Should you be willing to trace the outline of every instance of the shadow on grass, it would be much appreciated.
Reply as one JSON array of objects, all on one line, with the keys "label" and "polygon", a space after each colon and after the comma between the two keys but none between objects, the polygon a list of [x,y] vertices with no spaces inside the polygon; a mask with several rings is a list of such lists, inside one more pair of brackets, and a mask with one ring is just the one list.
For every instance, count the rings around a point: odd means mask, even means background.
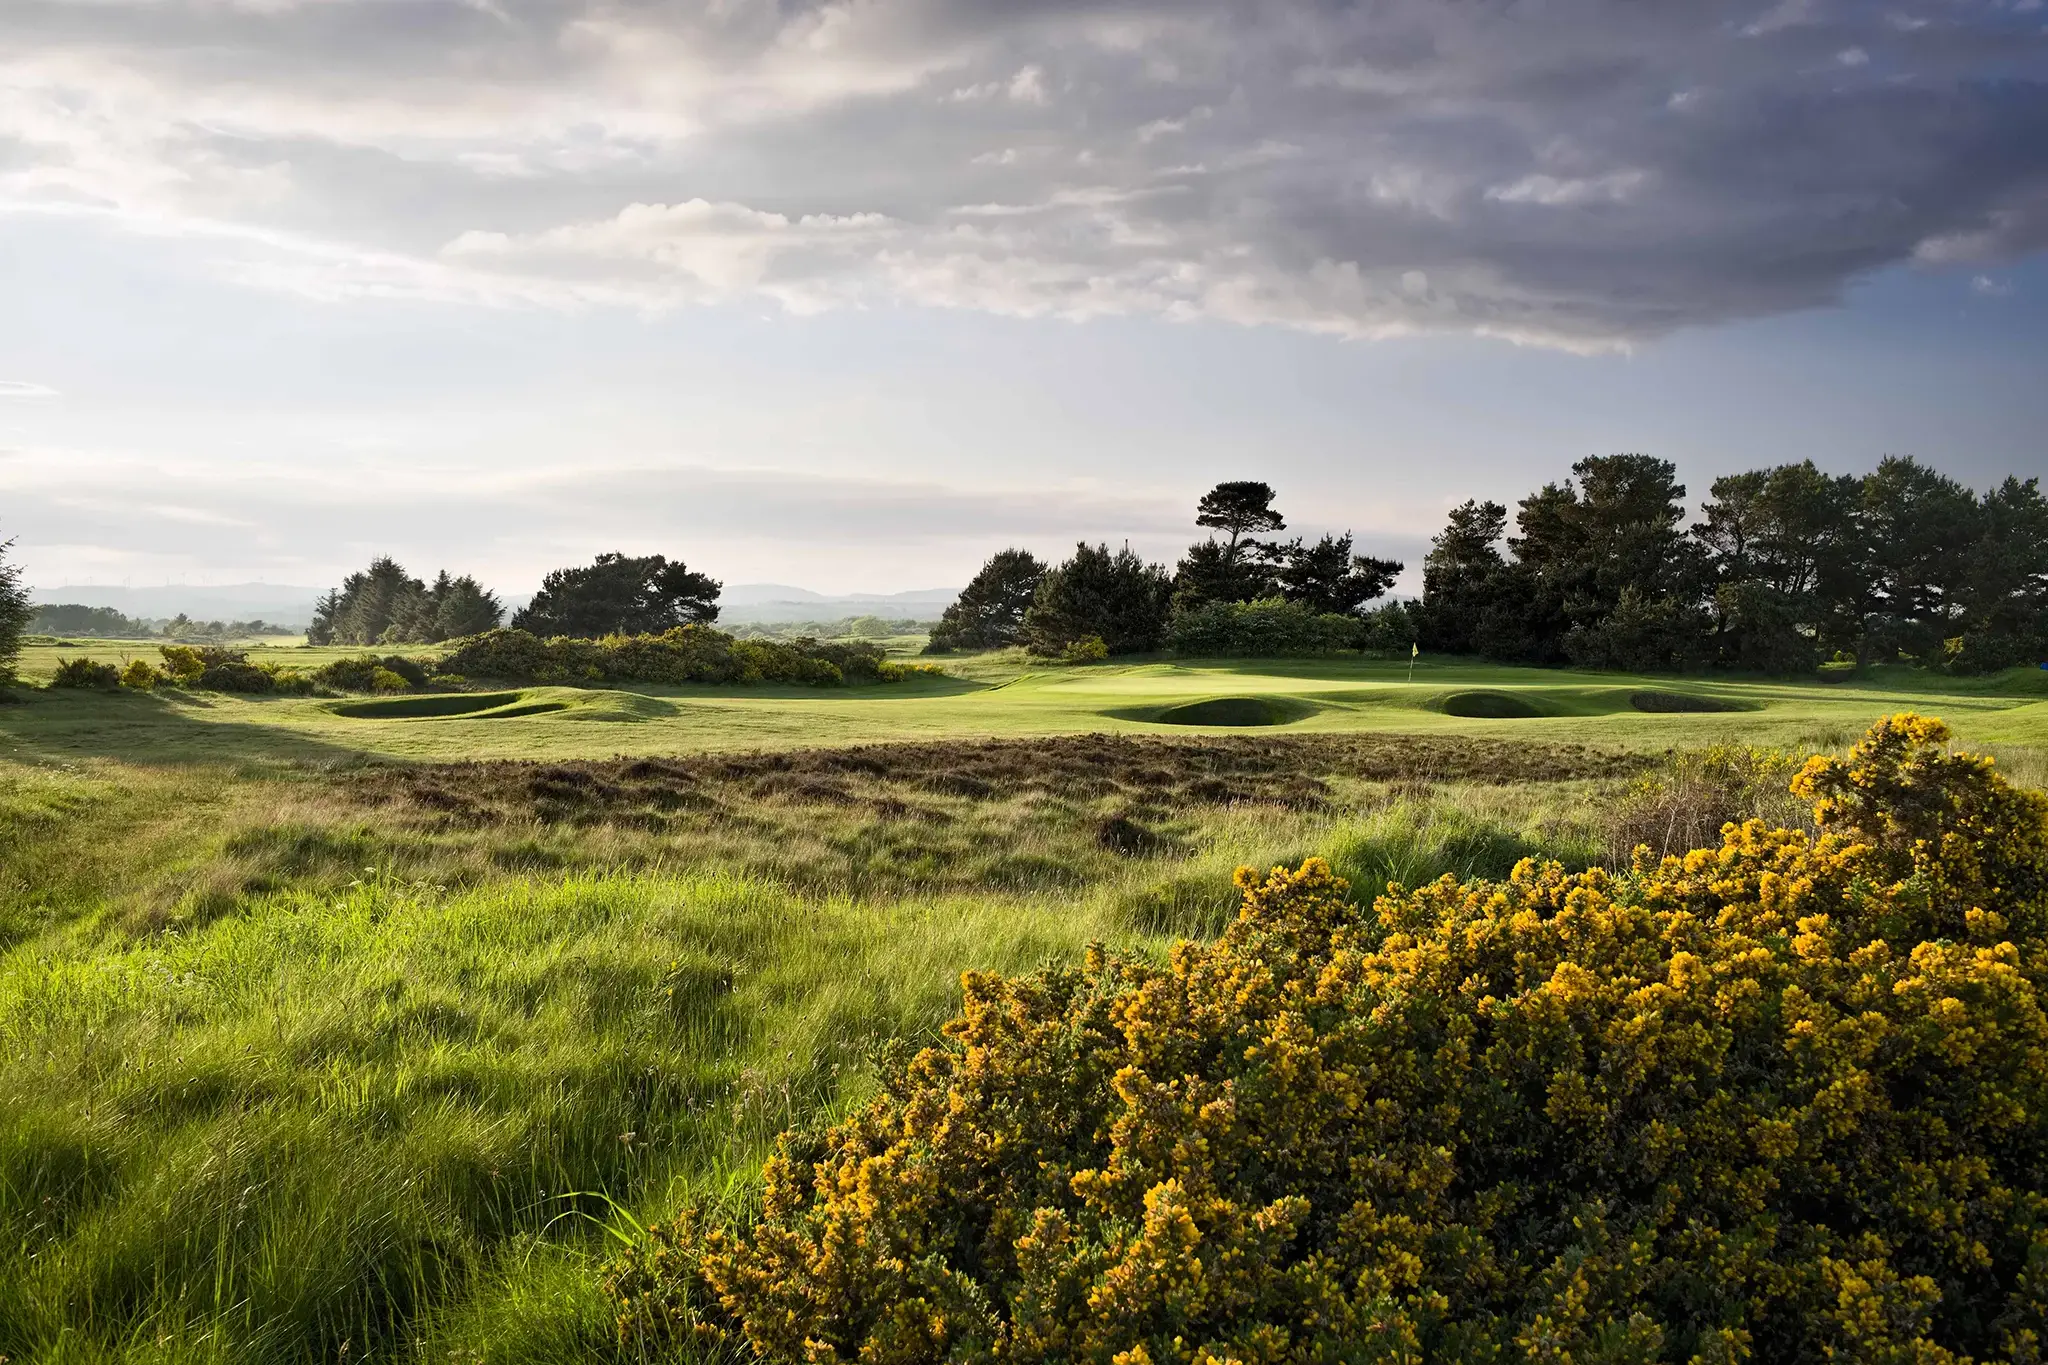
[{"label": "shadow on grass", "polygon": [[[609,691],[680,700],[802,699],[823,701],[837,699],[866,701],[931,698],[994,690],[995,685],[985,681],[949,676],[913,677],[896,682],[821,687],[793,684],[672,684],[625,682],[607,683],[591,691]],[[505,686],[532,686],[536,685],[509,683]]]},{"label": "shadow on grass", "polygon": [[13,689],[0,706],[0,759],[34,763],[63,763],[105,758],[133,763],[168,766],[209,763],[353,765],[372,758],[371,750],[312,735],[287,724],[210,718],[208,714],[229,706],[288,706],[291,699],[236,698],[232,701],[194,694]]}]

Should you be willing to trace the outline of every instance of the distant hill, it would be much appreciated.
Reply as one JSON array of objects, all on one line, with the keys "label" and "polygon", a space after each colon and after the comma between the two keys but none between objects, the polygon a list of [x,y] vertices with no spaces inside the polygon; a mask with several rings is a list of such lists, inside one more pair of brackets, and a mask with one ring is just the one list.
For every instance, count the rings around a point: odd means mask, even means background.
[{"label": "distant hill", "polygon": [[148,619],[173,618],[181,612],[196,620],[256,620],[302,628],[311,622],[320,589],[302,586],[249,583],[232,585],[135,587],[86,585],[34,586],[29,593],[35,604],[74,604],[112,608],[127,616]]},{"label": "distant hill", "polygon": [[823,621],[866,615],[895,619],[935,619],[958,596],[958,589],[938,588],[887,594],[828,595],[790,585],[749,583],[727,585],[720,596],[720,622],[770,624],[797,621]]},{"label": "distant hill", "polygon": [[[114,609],[128,616],[149,619],[171,618],[182,612],[197,620],[261,620],[298,627],[309,625],[321,588],[251,583],[210,586],[125,587],[108,585],[68,585],[32,588],[31,597],[36,604],[74,603]],[[801,621],[826,621],[865,615],[894,619],[936,619],[957,595],[957,589],[927,589],[888,594],[829,595],[787,584],[753,583],[728,585],[720,596],[720,622],[774,624]],[[505,595],[508,615],[530,600],[531,594]]]}]

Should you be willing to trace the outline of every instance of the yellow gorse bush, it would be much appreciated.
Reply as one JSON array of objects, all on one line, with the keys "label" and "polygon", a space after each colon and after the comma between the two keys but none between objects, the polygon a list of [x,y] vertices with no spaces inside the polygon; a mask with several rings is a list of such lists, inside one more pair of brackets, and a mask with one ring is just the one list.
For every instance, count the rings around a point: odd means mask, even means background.
[{"label": "yellow gorse bush", "polygon": [[2048,902],[2048,799],[2005,785],[1985,759],[1947,753],[1941,722],[1904,714],[1879,723],[1847,760],[1813,758],[1794,781],[1821,833],[1729,825],[1720,847],[1657,860],[1642,850],[1629,876],[1523,862],[1504,883],[1442,881],[1358,907],[1322,861],[1240,877],[1243,912],[1213,945],[1181,944],[1163,970],[1091,952],[1084,966],[1016,980],[972,972],[944,1041],[885,1077],[883,1094],[830,1132],[787,1134],[767,1166],[759,1212],[739,1228],[691,1215],[651,1233],[612,1269],[623,1332],[645,1346],[784,1361],[1099,1361],[1106,1365],[1305,1361],[2036,1361],[2048,1336],[2048,1022],[2042,1011]]}]

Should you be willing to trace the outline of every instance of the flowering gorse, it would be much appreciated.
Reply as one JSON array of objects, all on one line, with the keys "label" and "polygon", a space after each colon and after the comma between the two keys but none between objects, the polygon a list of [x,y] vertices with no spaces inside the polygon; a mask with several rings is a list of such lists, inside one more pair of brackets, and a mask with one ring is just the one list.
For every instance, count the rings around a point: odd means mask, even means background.
[{"label": "flowering gorse", "polygon": [[692,1214],[649,1234],[609,1277],[626,1335],[645,1347],[777,1361],[1097,1361],[1105,1365],[1405,1361],[2039,1361],[2048,1337],[2048,1022],[2042,1011],[2048,902],[2048,799],[2007,786],[1984,759],[1948,754],[1940,722],[1901,715],[1879,723],[1848,760],[1812,759],[1794,785],[1814,805],[1818,836],[1753,823],[1725,828],[1721,846],[1657,860],[1643,850],[1629,876],[1523,862],[1505,883],[1443,881],[1358,906],[1320,859],[1261,878],[1242,870],[1243,912],[1216,943],[1179,945],[1164,969],[1090,952],[1084,966],[1015,979],[971,972],[944,1040],[883,1077],[883,1094],[830,1132],[787,1134],[767,1166],[759,1211],[739,1228]]}]

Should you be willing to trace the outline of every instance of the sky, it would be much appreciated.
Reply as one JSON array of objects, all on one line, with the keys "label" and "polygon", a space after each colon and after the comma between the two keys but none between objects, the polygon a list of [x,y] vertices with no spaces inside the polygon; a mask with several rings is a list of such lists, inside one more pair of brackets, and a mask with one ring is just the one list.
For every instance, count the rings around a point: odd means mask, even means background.
[{"label": "sky", "polygon": [[1408,561],[1407,590],[1446,508],[1471,496],[1511,502],[1589,454],[1644,450],[1673,460],[1697,497],[1719,473],[1806,457],[1839,471],[1910,453],[1976,485],[2048,468],[2048,4],[2041,0],[1516,0],[0,0],[0,529],[32,584],[330,583],[378,553],[525,593],[547,569],[611,549],[676,556],[729,582],[782,582],[840,594],[956,585],[1005,544],[1056,555],[1084,536],[1171,560],[1194,535],[1193,502],[1217,479],[1266,479],[1295,532],[1355,531],[1359,549]]}]

